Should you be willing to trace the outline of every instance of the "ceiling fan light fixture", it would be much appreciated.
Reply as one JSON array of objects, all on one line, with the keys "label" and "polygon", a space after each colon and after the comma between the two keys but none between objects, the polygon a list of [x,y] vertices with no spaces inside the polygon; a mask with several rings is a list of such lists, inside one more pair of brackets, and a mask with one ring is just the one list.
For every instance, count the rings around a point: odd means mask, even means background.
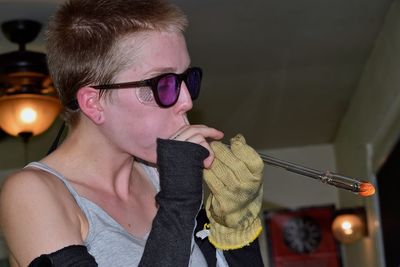
[{"label": "ceiling fan light fixture", "polygon": [[2,54],[0,56],[0,126],[4,131],[13,136],[19,136],[23,137],[35,135],[39,135],[49,128],[57,116],[61,108],[60,102],[57,97],[48,73],[47,63],[45,54],[39,52],[27,51],[25,45],[36,38],[41,28],[41,24],[35,21],[29,20],[11,20],[13,21],[4,22],[1,26],[4,36],[11,42],[19,44],[19,50]]},{"label": "ceiling fan light fixture", "polygon": [[49,128],[57,116],[60,110],[60,104],[57,98],[50,96],[34,94],[17,94],[0,97],[0,126],[4,131],[13,136],[20,136],[24,133],[30,133],[34,136],[42,133]]}]

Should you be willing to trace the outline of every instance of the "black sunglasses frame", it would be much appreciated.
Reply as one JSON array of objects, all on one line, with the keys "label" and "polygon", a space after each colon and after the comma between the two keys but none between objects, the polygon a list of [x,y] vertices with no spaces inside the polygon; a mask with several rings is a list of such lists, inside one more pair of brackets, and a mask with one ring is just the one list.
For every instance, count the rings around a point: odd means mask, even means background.
[{"label": "black sunglasses frame", "polygon": [[[167,108],[173,106],[177,101],[179,97],[181,84],[184,80],[188,89],[192,100],[194,100],[198,97],[201,84],[202,74],[202,69],[198,67],[191,67],[184,72],[180,74],[172,73],[165,73],[155,77],[146,80],[129,82],[110,84],[95,85],[90,87],[101,90],[116,89],[125,89],[143,87],[149,87],[152,91],[156,102],[159,106],[163,108]],[[176,98],[172,103],[165,105],[160,99],[159,94],[157,88],[160,80],[167,76],[172,76],[176,79],[177,83],[176,82],[177,89]],[[190,84],[187,79],[189,78],[189,74],[193,72],[197,73],[200,76],[197,89],[189,88]]]}]

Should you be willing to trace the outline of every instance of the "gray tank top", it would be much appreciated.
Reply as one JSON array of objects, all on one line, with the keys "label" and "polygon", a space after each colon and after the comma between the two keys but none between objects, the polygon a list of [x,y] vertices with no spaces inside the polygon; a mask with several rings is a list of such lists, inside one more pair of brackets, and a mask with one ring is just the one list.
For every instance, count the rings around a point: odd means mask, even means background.
[{"label": "gray tank top", "polygon": [[[79,195],[69,182],[62,175],[43,163],[37,162],[33,162],[25,166],[37,168],[50,173],[59,178],[65,185],[87,218],[89,225],[88,234],[84,243],[88,249],[89,253],[95,257],[96,261],[100,267],[122,267],[137,266],[143,253],[148,233],[144,239],[140,239],[133,236],[128,232],[106,212],[100,207],[93,202]],[[200,267],[207,266],[206,260],[192,237],[191,256],[189,266],[196,267]],[[159,184],[158,173],[156,169],[142,164],[145,171],[158,192],[159,190]]]}]

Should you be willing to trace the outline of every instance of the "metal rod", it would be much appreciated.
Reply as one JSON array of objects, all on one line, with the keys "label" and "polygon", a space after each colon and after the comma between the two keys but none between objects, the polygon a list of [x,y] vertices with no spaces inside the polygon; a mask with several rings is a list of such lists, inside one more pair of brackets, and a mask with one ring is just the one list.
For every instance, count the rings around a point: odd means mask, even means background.
[{"label": "metal rod", "polygon": [[332,172],[328,171],[321,171],[310,168],[289,162],[285,161],[263,154],[259,153],[264,163],[285,169],[298,174],[316,179],[324,183],[343,189],[356,193],[362,196],[369,196],[375,194],[375,188],[370,183],[364,182]]}]

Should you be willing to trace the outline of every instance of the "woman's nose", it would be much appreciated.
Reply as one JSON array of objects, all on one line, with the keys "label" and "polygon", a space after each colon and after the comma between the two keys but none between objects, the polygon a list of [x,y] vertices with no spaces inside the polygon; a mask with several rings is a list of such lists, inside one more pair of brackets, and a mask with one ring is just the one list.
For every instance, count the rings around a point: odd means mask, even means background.
[{"label": "woman's nose", "polygon": [[175,107],[181,111],[186,112],[192,109],[193,105],[192,99],[187,87],[184,81],[182,81],[180,89],[180,93],[176,105],[175,103]]}]

